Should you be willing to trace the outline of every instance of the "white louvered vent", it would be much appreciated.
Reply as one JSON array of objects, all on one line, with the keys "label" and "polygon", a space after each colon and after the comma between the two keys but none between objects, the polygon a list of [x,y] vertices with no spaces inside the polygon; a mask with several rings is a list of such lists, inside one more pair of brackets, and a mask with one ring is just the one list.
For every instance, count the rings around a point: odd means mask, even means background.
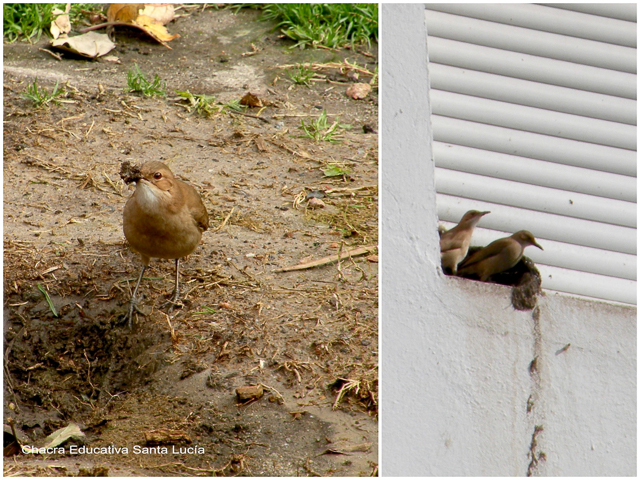
[{"label": "white louvered vent", "polygon": [[471,245],[483,245],[521,229],[531,230],[545,251],[529,247],[526,252],[539,267],[545,289],[636,305],[637,134],[636,79],[636,4],[448,4],[426,4],[431,105],[439,219],[451,228],[468,209],[491,210],[476,228]]}]

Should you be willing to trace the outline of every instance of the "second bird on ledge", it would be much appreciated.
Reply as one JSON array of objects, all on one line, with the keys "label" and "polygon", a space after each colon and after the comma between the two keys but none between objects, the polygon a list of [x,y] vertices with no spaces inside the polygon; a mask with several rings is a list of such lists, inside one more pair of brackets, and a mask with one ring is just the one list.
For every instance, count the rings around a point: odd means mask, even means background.
[{"label": "second bird on ledge", "polygon": [[487,281],[492,276],[510,270],[522,259],[525,247],[532,245],[544,250],[529,231],[521,230],[508,237],[499,239],[467,256],[471,237],[475,227],[482,217],[491,212],[482,212],[474,210],[466,212],[457,226],[440,234],[441,259],[443,271],[450,270],[453,275],[466,276],[476,276],[482,281]]},{"label": "second bird on ledge", "polygon": [[172,308],[179,299],[179,259],[192,253],[200,241],[202,233],[208,229],[208,214],[199,194],[192,186],[176,178],[167,165],[158,161],[150,161],[138,167],[126,162],[122,164],[120,174],[125,183],[136,182],[136,189],[125,205],[123,217],[123,230],[131,249],[140,254],[143,265],[132,295],[130,307],[125,318],[131,329],[133,312],[136,307],[136,295],[144,273],[152,258],[175,259],[176,266],[175,289],[168,303]]}]

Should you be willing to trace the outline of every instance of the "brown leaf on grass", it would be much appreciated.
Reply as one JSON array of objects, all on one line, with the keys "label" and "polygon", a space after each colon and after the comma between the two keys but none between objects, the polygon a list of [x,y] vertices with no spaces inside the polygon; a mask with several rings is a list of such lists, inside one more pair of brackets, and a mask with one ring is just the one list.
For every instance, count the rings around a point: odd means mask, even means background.
[{"label": "brown leaf on grass", "polygon": [[89,58],[96,58],[105,55],[113,49],[115,45],[108,37],[107,35],[94,32],[89,32],[84,34],[68,38],[59,38],[52,41],[52,46],[64,50]]},{"label": "brown leaf on grass", "polygon": [[70,19],[68,13],[69,13],[71,4],[69,2],[66,6],[64,13],[61,9],[56,8],[52,10],[52,14],[54,15],[54,19],[51,24],[50,29],[53,38],[56,39],[61,35],[65,36],[70,32],[71,28]]},{"label": "brown leaf on grass", "polygon": [[346,95],[354,99],[364,99],[371,91],[371,85],[364,83],[358,83],[350,86],[346,91]]}]

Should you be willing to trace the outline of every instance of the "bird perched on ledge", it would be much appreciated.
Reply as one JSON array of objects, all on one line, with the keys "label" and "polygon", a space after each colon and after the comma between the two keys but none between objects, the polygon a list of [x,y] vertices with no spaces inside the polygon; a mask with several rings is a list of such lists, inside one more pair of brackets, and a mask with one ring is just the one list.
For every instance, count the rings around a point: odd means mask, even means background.
[{"label": "bird perched on ledge", "polygon": [[464,214],[458,225],[447,231],[442,234],[440,239],[441,257],[442,269],[449,268],[454,276],[457,272],[458,264],[466,257],[474,228],[483,216],[491,212],[488,211],[484,212],[474,210],[470,210]]},{"label": "bird perched on ledge", "polygon": [[124,162],[121,169],[121,176],[126,183],[136,182],[136,189],[125,205],[123,217],[123,230],[132,250],[140,254],[143,263],[143,267],[134,289],[127,318],[131,328],[133,311],[136,306],[136,293],[151,258],[175,259],[176,263],[175,289],[168,303],[175,305],[179,298],[179,259],[192,253],[200,241],[202,233],[208,229],[208,214],[198,193],[192,186],[175,178],[168,166],[158,161],[151,161],[139,167]]},{"label": "bird perched on ledge", "polygon": [[475,274],[479,276],[481,281],[485,281],[492,275],[506,271],[515,266],[523,256],[524,250],[527,246],[533,245],[543,250],[534,237],[529,231],[521,230],[508,237],[499,239],[491,243],[487,246],[476,252],[460,264],[458,272],[459,276],[465,276]]}]

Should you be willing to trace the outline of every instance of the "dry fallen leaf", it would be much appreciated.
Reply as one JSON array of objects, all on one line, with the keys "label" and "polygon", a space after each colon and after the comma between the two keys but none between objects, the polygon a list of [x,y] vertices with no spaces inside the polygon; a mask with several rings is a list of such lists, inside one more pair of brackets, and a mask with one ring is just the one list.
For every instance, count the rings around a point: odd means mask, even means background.
[{"label": "dry fallen leaf", "polygon": [[170,48],[166,43],[180,36],[179,34],[170,35],[164,25],[175,18],[174,9],[173,5],[167,4],[111,4],[107,11],[107,18],[109,22],[116,22],[129,24],[142,30],[157,41]]},{"label": "dry fallen leaf", "polygon": [[253,94],[249,92],[244,95],[240,101],[240,105],[245,105],[251,107],[263,107],[263,104],[260,98]]},{"label": "dry fallen leaf", "polygon": [[371,91],[371,85],[364,83],[358,83],[352,85],[347,89],[346,94],[350,97],[354,99],[364,99]]},{"label": "dry fallen leaf", "polygon": [[95,32],[88,32],[88,33],[68,38],[60,38],[52,41],[52,46],[64,50],[89,58],[96,58],[105,55],[115,47],[115,44],[110,40],[106,34],[102,34]]},{"label": "dry fallen leaf", "polygon": [[164,25],[165,25],[175,19],[175,13],[173,4],[145,4],[144,9],[138,13],[152,18]]},{"label": "dry fallen leaf", "polygon": [[177,34],[171,35],[163,24],[153,18],[146,15],[140,15],[131,23],[140,27],[156,40],[163,44],[174,39],[179,37],[181,35]]},{"label": "dry fallen leaf", "polygon": [[69,2],[66,7],[64,12],[57,8],[53,9],[52,13],[55,17],[50,27],[50,31],[54,39],[56,39],[61,35],[65,36],[70,32],[71,28],[70,19],[68,14],[70,10],[71,5]]},{"label": "dry fallen leaf", "polygon": [[144,4],[110,4],[106,14],[108,22],[117,22],[130,23],[138,17],[138,12],[146,7]]},{"label": "dry fallen leaf", "polygon": [[45,448],[54,448],[63,444],[69,440],[74,440],[77,442],[82,442],[86,435],[82,432],[77,424],[72,422],[65,427],[57,430],[44,439]]}]

